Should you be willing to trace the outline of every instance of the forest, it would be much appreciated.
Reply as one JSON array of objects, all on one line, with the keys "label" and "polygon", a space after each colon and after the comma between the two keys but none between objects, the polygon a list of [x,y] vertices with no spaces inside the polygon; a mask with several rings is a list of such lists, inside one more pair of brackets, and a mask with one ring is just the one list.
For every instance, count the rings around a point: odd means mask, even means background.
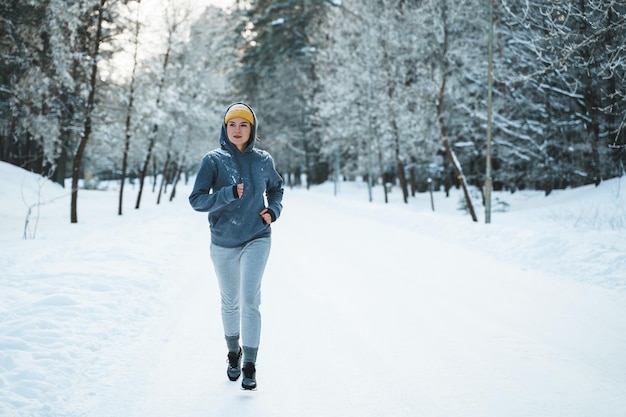
[{"label": "forest", "polygon": [[122,215],[124,184],[137,187],[136,209],[149,192],[158,201],[176,196],[176,184],[193,176],[203,155],[217,146],[224,111],[231,102],[247,101],[259,117],[259,146],[271,152],[287,186],[308,186],[334,180],[360,180],[372,186],[398,187],[405,201],[431,187],[446,191],[454,187],[470,188],[484,198],[486,180],[494,190],[553,190],[595,183],[625,174],[626,147],[626,2],[619,0],[236,0],[227,9],[210,6],[200,10],[178,0],[0,0],[0,159],[62,183],[71,193],[70,222],[78,222],[77,202],[80,188],[97,188],[100,180],[120,181],[118,214]]}]

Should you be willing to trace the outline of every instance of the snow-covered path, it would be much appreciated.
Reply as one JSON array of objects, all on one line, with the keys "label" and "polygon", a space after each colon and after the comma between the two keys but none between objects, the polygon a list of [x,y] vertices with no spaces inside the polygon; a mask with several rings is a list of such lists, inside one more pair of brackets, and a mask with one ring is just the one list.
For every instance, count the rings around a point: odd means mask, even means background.
[{"label": "snow-covered path", "polygon": [[[450,237],[435,238],[421,235],[418,227],[391,227],[376,209],[360,203],[332,205],[332,197],[297,191],[290,193],[283,218],[274,227],[273,254],[265,277],[263,301],[264,325],[258,368],[259,390],[251,394],[225,379],[225,355],[218,314],[216,283],[206,255],[206,232],[204,226],[187,230],[187,247],[174,257],[183,265],[180,284],[163,319],[136,354],[144,359],[143,366],[109,393],[112,397],[91,415],[110,416],[112,408],[120,416],[335,416],[356,415],[381,416],[591,416],[604,409],[603,416],[620,416],[626,408],[626,362],[623,355],[626,348],[626,306],[623,296],[583,284],[561,281],[491,259],[452,242]],[[187,219],[180,218],[181,228],[205,216],[191,213]],[[394,220],[399,225],[411,223],[408,218]],[[353,216],[355,209],[366,215]]]},{"label": "snow-covered path", "polygon": [[[284,215],[274,226],[273,247],[263,286],[263,333],[258,365],[258,392],[245,392],[225,378],[226,354],[219,315],[219,295],[208,253],[208,234],[205,216],[189,209],[184,188],[176,200],[116,216],[114,192],[82,192],[80,224],[67,228],[65,203],[44,208],[38,239],[23,241],[12,238],[23,219],[23,208],[10,211],[2,231],[3,254],[0,259],[0,414],[10,417],[51,416],[86,417],[365,416],[623,417],[626,409],[626,298],[625,292],[546,274],[506,258],[509,253],[474,247],[463,238],[477,231],[430,211],[414,211],[336,197],[319,191],[286,190]],[[495,225],[476,241],[502,245],[509,237]]]}]

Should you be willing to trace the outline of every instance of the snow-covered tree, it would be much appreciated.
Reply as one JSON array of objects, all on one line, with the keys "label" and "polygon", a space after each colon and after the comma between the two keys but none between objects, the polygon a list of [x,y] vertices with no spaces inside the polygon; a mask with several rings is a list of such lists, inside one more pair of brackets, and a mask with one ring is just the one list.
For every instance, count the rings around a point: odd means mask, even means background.
[{"label": "snow-covered tree", "polygon": [[2,159],[51,176],[58,182],[63,184],[66,157],[71,151],[73,125],[79,117],[77,113],[81,104],[81,98],[78,94],[77,80],[82,74],[79,67],[77,28],[81,21],[64,2],[51,0],[44,2],[16,2],[2,1],[0,9],[2,16],[0,25],[2,33],[2,113],[3,133]]},{"label": "snow-covered tree", "polygon": [[219,136],[223,113],[226,107],[234,101],[232,78],[237,66],[239,56],[237,32],[233,28],[237,26],[239,15],[227,12],[215,7],[209,7],[191,25],[188,40],[182,49],[174,54],[173,59],[177,62],[176,71],[172,73],[168,97],[172,99],[164,102],[165,110],[174,117],[169,134],[173,139],[168,151],[178,170],[174,179],[179,178],[183,172],[195,171],[202,156],[210,149],[219,146]]},{"label": "snow-covered tree", "polygon": [[598,0],[514,2],[503,0],[499,9],[500,23],[500,50],[496,54],[496,73],[499,78],[501,109],[494,120],[497,131],[497,153],[502,164],[499,170],[517,186],[543,189],[548,193],[555,188],[592,182],[597,183],[603,178],[620,175],[621,171],[616,164],[619,160],[623,138],[625,73],[624,48],[626,21],[623,17],[626,10],[623,2]]},{"label": "snow-covered tree", "polygon": [[332,3],[326,0],[291,0],[278,3],[265,0],[258,0],[249,2],[243,13],[246,18],[240,28],[245,41],[237,85],[241,95],[247,98],[259,111],[262,144],[272,151],[278,163],[288,158],[297,160],[299,166],[307,172],[307,184],[314,184],[326,180],[328,172],[325,162],[320,159],[320,142],[316,124],[316,111],[314,98],[317,93],[318,78],[315,57],[318,51],[313,38]]},{"label": "snow-covered tree", "polygon": [[[128,3],[105,0],[77,1],[48,0],[43,2],[2,2],[3,30],[7,35],[3,48],[11,58],[4,90],[9,98],[6,102],[12,111],[2,120],[9,129],[8,134],[1,137],[10,144],[15,143],[19,146],[8,146],[20,153],[20,143],[26,143],[26,156],[40,160],[38,172],[54,170],[58,175],[56,179],[62,183],[65,178],[65,158],[72,156],[72,185],[71,222],[77,222],[76,204],[78,184],[84,151],[92,133],[94,120],[97,109],[96,91],[102,82],[99,77],[98,64],[112,53],[103,47],[122,29],[118,13]],[[34,144],[35,150],[30,149],[29,143]],[[7,158],[12,158],[10,149]]]},{"label": "snow-covered tree", "polygon": [[[63,184],[73,155],[72,186],[75,191],[85,166],[114,178],[127,169],[130,176],[163,175],[158,198],[186,172],[193,171],[201,154],[216,144],[223,109],[234,100],[245,100],[258,110],[260,143],[273,153],[278,168],[292,184],[306,175],[308,185],[324,181],[330,176],[367,179],[370,185],[400,184],[406,202],[412,192],[425,191],[430,177],[436,187],[473,186],[480,189],[484,180],[486,126],[488,0],[238,0],[231,14],[211,6],[194,22],[179,2],[163,0],[168,21],[162,25],[162,41],[155,46],[139,39],[134,87],[121,70],[118,49],[127,48],[137,27],[132,11],[139,1],[87,0],[0,1],[0,159],[50,175]],[[619,0],[494,0],[496,17],[493,102],[493,182],[495,188],[532,188],[546,190],[590,183],[623,174],[626,155],[626,3]]]}]

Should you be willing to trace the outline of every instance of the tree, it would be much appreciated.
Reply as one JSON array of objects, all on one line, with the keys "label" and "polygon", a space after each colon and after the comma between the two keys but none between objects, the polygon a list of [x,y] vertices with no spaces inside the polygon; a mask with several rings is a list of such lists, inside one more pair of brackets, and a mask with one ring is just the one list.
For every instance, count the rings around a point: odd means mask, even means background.
[{"label": "tree", "polygon": [[[505,95],[502,110],[494,121],[501,138],[497,142],[503,157],[507,154],[516,155],[519,162],[515,167],[505,167],[508,172],[517,172],[525,186],[538,187],[549,193],[555,188],[592,182],[597,183],[604,177],[618,175],[620,171],[611,160],[611,145],[620,142],[620,121],[614,112],[624,106],[619,98],[624,87],[624,19],[616,18],[624,13],[624,4],[616,1],[579,0],[575,2],[558,2],[533,1],[522,3],[503,1],[501,14],[502,28],[500,35],[508,48],[503,48],[500,60],[496,59],[496,71]],[[502,71],[504,64],[514,70]]]},{"label": "tree", "polygon": [[[166,29],[160,52],[137,54],[135,77],[118,75],[116,53],[125,40],[140,38],[127,1],[108,0],[19,2],[0,0],[0,111],[0,158],[65,182],[66,159],[72,159],[73,215],[75,221],[79,179],[88,168],[115,178],[140,175],[142,183],[137,208],[148,170],[162,179],[158,199],[174,185],[207,148],[207,137],[216,141],[223,109],[234,100],[246,100],[260,111],[259,145],[270,150],[290,186],[306,176],[308,186],[326,180],[333,169],[335,178],[367,179],[370,193],[372,184],[400,184],[405,201],[417,191],[426,191],[430,177],[435,187],[481,188],[484,178],[487,80],[487,10],[485,0],[442,1],[438,0],[331,0],[239,1],[232,14],[211,7],[194,22],[185,18],[185,10],[169,1]],[[493,189],[552,189],[597,182],[624,173],[626,106],[626,3],[616,0],[528,1],[495,0],[495,20],[493,111]],[[136,51],[148,50],[141,42],[135,42]]]},{"label": "tree", "polygon": [[190,164],[194,169],[199,161],[199,156],[206,152],[208,146],[219,146],[219,128],[224,109],[234,100],[231,79],[237,67],[238,52],[237,47],[237,34],[232,28],[237,26],[238,14],[228,14],[216,7],[208,7],[200,17],[190,25],[189,42],[182,48],[174,52],[172,58],[176,64],[170,74],[162,109],[170,115],[172,123],[165,128],[169,143],[165,150],[166,165],[170,165],[169,173],[164,169],[164,179],[169,176],[169,180],[162,183],[164,191],[168,183],[173,183],[170,199],[174,197],[176,185],[183,171],[188,171]]},{"label": "tree", "polygon": [[449,34],[447,0],[441,2],[440,16],[441,22],[441,28],[443,32],[441,42],[441,53],[439,65],[441,65],[440,72],[440,87],[437,102],[437,117],[439,122],[442,142],[446,153],[457,175],[459,181],[463,190],[467,206],[473,221],[477,221],[477,219],[470,196],[468,191],[466,179],[459,161],[450,144],[448,132],[446,116],[444,112],[446,103],[445,99],[450,67],[450,57],[448,56],[449,38]]},{"label": "tree", "polygon": [[139,62],[138,61],[139,39],[140,26],[139,15],[140,7],[138,3],[135,18],[133,49],[132,66],[129,83],[128,100],[124,130],[125,137],[124,144],[124,149],[122,159],[122,165],[120,183],[119,201],[118,208],[118,215],[122,215],[123,211],[123,196],[128,167],[128,159],[132,134],[132,126],[133,106],[135,98],[136,80],[136,75]]},{"label": "tree", "polygon": [[[158,79],[157,90],[155,102],[157,110],[161,109],[162,94],[165,88],[170,64],[170,59],[175,49],[179,47],[178,38],[181,34],[182,27],[189,17],[189,10],[176,7],[171,1],[167,7],[165,16],[167,30],[166,47]],[[154,119],[149,135],[148,145],[143,165],[140,174],[140,183],[135,208],[139,210],[146,176],[154,152],[160,125],[162,122],[158,119]]]},{"label": "tree", "polygon": [[0,119],[5,126],[0,137],[0,158],[4,160],[53,178],[63,185],[65,162],[69,144],[70,126],[74,116],[76,101],[72,94],[73,84],[71,77],[73,63],[71,59],[71,21],[66,14],[59,15],[55,12],[59,7],[58,1],[50,0],[39,4],[2,1],[0,9],[1,18],[0,29],[2,40],[0,47],[3,55],[1,77],[0,98],[3,110]]},{"label": "tree", "polygon": [[[315,66],[316,45],[312,38],[332,3],[325,0],[290,0],[278,3],[266,0],[249,1],[249,7],[243,12],[245,20],[240,27],[245,43],[241,60],[241,69],[236,79],[238,92],[255,106],[265,111],[261,111],[263,135],[273,138],[280,137],[283,126],[296,126],[298,129],[290,129],[290,145],[293,149],[287,153],[299,159],[299,163],[307,172],[307,185],[319,183],[325,180],[328,175],[327,165],[321,160],[316,118],[317,111],[314,98],[317,93],[317,70]],[[282,150],[277,147],[271,151],[279,161]],[[269,141],[264,146],[272,147]]]},{"label": "tree", "polygon": [[85,29],[85,34],[94,33],[91,36],[87,35],[87,49],[85,56],[89,62],[87,69],[88,77],[88,83],[86,86],[88,92],[85,109],[84,120],[84,125],[78,146],[74,154],[72,169],[71,223],[78,223],[77,210],[78,188],[81,164],[86,145],[90,138],[92,131],[92,122],[95,104],[96,90],[98,85],[97,81],[98,69],[98,62],[100,58],[100,49],[106,38],[104,26],[107,0],[99,0],[94,4],[93,2],[91,10],[87,9],[89,16]]},{"label": "tree", "polygon": [[[48,0],[37,5],[18,5],[14,2],[2,9],[11,20],[5,21],[8,39],[12,40],[7,46],[9,55],[13,54],[15,65],[11,67],[6,91],[10,91],[12,95],[11,133],[5,137],[12,143],[15,137],[34,145],[27,152],[29,157],[39,161],[35,164],[25,162],[38,172],[57,173],[56,180],[63,183],[66,158],[73,153],[72,172],[71,223],[77,222],[77,204],[79,175],[84,153],[92,132],[94,114],[96,106],[96,90],[99,84],[97,64],[111,54],[102,48],[120,28],[115,24],[118,8],[124,5],[118,2],[93,0],[88,2]],[[14,150],[9,149],[7,158],[13,158]],[[80,136],[74,150],[76,136]]]}]

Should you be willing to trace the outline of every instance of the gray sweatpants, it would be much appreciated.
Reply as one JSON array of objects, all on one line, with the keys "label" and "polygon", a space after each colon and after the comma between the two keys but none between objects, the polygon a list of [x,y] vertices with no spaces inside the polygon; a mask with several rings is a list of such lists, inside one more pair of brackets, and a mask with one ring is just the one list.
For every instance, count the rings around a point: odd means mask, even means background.
[{"label": "gray sweatpants", "polygon": [[241,336],[244,348],[252,348],[255,352],[259,345],[261,326],[261,316],[259,307],[261,302],[261,282],[270,251],[271,243],[271,237],[257,238],[241,247],[227,248],[211,244],[210,251],[212,261],[217,276],[221,294],[221,311],[224,330],[226,339]]}]

